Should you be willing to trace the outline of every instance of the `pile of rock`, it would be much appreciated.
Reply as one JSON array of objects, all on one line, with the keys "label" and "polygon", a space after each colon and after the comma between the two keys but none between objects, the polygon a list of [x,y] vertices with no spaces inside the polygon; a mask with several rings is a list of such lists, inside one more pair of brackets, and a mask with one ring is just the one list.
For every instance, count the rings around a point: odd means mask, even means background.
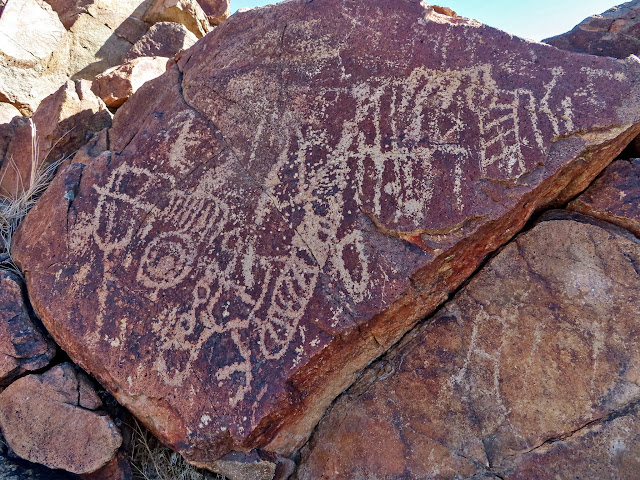
[{"label": "pile of rock", "polygon": [[[161,0],[139,4],[111,30],[117,41],[105,42],[104,64],[67,64],[61,87],[32,104],[16,94],[0,112],[34,114],[9,120],[0,127],[3,193],[16,196],[39,165],[65,163],[15,235],[11,254],[25,276],[29,299],[15,274],[2,276],[0,340],[8,354],[1,366],[0,427],[15,455],[94,479],[128,476],[117,453],[123,437],[103,409],[88,377],[71,362],[53,362],[55,342],[160,439],[192,463],[235,480],[343,478],[532,479],[557,477],[634,479],[640,469],[640,357],[638,353],[640,270],[640,160],[614,160],[640,133],[640,60],[578,54],[514,37],[444,9],[409,0],[296,0],[239,13],[207,33],[228,14],[228,3]],[[28,37],[43,63],[11,62],[12,71],[43,77],[40,67],[54,58],[77,59],[72,52],[46,43],[77,45],[83,14],[115,16],[100,1],[63,5],[32,0],[44,12],[62,12],[46,34]],[[637,1],[591,21],[631,33]]]},{"label": "pile of rock", "polygon": [[[200,4],[194,0],[171,1],[167,0],[3,0],[0,4],[0,56],[3,65],[0,71],[0,192],[4,204],[19,203],[42,187],[43,177],[72,162],[87,162],[109,148],[108,128],[112,125],[113,113],[144,83],[163,74],[175,61],[175,56],[193,44],[229,16],[229,0],[208,0]],[[132,476],[131,469],[121,455],[116,455],[122,443],[122,436],[116,423],[102,406],[93,382],[61,353],[33,311],[22,277],[8,271],[0,271],[0,341],[3,355],[0,362],[0,428],[10,449],[0,453],[0,477],[5,478],[68,478],[63,469],[90,480],[123,480]],[[20,461],[17,457],[55,469],[57,473]]]},{"label": "pile of rock", "polygon": [[[49,165],[70,157],[98,131],[111,125],[111,117],[108,108],[113,111],[144,83],[162,74],[174,61],[175,55],[188,48],[229,15],[229,0],[207,0],[202,6],[195,0],[170,1],[164,0],[7,0],[0,14],[0,58],[4,66],[0,72],[0,194],[12,197],[22,194],[34,181],[34,169],[41,173]],[[28,123],[21,115],[33,118]]]}]

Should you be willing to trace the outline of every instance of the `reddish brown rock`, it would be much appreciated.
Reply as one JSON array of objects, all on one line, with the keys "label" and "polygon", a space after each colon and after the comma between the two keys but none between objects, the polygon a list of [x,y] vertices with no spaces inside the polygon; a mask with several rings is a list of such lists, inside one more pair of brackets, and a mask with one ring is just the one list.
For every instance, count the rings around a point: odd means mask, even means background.
[{"label": "reddish brown rock", "polygon": [[0,426],[8,444],[17,455],[29,461],[78,474],[94,472],[111,461],[122,441],[122,437],[110,418],[102,412],[95,410],[102,405],[87,378],[70,364],[66,363],[53,368],[41,375],[29,375],[14,382],[0,394]]},{"label": "reddish brown rock", "polygon": [[7,151],[10,144],[17,131],[19,130],[28,124],[28,119],[21,116],[15,116],[9,123],[0,124],[0,167],[5,164]]},{"label": "reddish brown rock", "polygon": [[168,63],[170,65],[171,59],[164,57],[137,57],[119,66],[112,68],[97,76],[94,80],[91,88],[94,93],[105,102],[107,106],[114,108],[120,107],[127,99],[145,83],[150,80],[156,78],[166,71]]},{"label": "reddish brown rock", "polygon": [[149,30],[131,49],[127,54],[125,58],[125,62],[139,57],[155,57],[153,56],[173,58],[180,51],[189,48],[197,41],[197,37],[192,33],[182,24],[173,22],[160,22],[153,25]]},{"label": "reddish brown rock", "polygon": [[198,2],[207,16],[209,21],[213,25],[218,25],[228,18],[230,14],[230,0],[199,0]]},{"label": "reddish brown rock", "polygon": [[230,480],[273,480],[276,473],[276,464],[267,460],[263,459],[254,451],[247,454],[240,452],[232,452],[224,456],[216,461],[205,464],[195,463],[200,468],[205,468],[221,475]]},{"label": "reddish brown rock", "polygon": [[51,360],[55,354],[55,346],[35,324],[30,308],[24,303],[21,281],[17,275],[7,271],[0,271],[0,385],[7,385],[14,379],[25,372],[39,369],[45,367]]},{"label": "reddish brown rock", "polygon": [[119,109],[109,134],[112,157],[68,167],[53,183],[16,235],[14,257],[25,271],[33,305],[56,340],[156,434],[193,462],[207,463],[234,449],[246,451],[256,447],[286,455],[302,445],[326,408],[364,368],[445,299],[492,252],[519,231],[536,209],[567,200],[583,190],[638,132],[640,63],[579,55],[518,39],[470,20],[435,13],[430,7],[408,0],[317,0],[287,2],[234,15],[186,52],[177,67],[145,85]]},{"label": "reddish brown rock", "polygon": [[568,208],[621,226],[633,232],[636,236],[640,236],[640,159],[632,159],[630,160],[619,160],[612,163],[585,193],[569,204]]},{"label": "reddish brown rock", "polygon": [[569,32],[561,35],[543,40],[545,42],[557,47],[568,51],[620,58],[625,58],[630,55],[640,55],[640,1],[635,0],[612,8],[599,15],[594,15],[586,19]]},{"label": "reddish brown rock", "polygon": [[102,101],[91,90],[91,85],[86,81],[67,81],[59,90],[44,100],[30,121],[18,128],[7,149],[5,162],[0,169],[0,194],[13,197],[28,189],[36,175],[49,165],[71,156],[90,139],[93,134],[110,125],[112,116]]},{"label": "reddish brown rock", "polygon": [[[434,318],[409,334],[402,344],[368,370],[359,382],[336,402],[303,452],[297,479],[422,478],[452,479],[492,473],[504,478],[574,478],[576,471],[585,474],[578,478],[601,478],[593,465],[611,461],[612,466],[632,471],[626,462],[636,465],[640,442],[636,425],[631,431],[614,434],[595,434],[590,446],[564,439],[585,426],[627,413],[626,406],[640,402],[640,304],[636,301],[640,285],[640,241],[624,230],[589,217],[561,217],[543,222],[508,245],[450,302]],[[612,453],[609,449],[616,437],[626,444]],[[537,469],[554,475],[530,474]],[[571,452],[563,457],[556,452]]]},{"label": "reddish brown rock", "polygon": [[145,21],[152,24],[159,22],[173,22],[182,24],[199,39],[207,34],[210,30],[208,18],[203,10],[197,0],[154,0],[144,16]]},{"label": "reddish brown rock", "polygon": [[133,471],[128,457],[123,452],[118,452],[118,454],[107,464],[95,472],[81,475],[80,478],[83,480],[133,480]]}]

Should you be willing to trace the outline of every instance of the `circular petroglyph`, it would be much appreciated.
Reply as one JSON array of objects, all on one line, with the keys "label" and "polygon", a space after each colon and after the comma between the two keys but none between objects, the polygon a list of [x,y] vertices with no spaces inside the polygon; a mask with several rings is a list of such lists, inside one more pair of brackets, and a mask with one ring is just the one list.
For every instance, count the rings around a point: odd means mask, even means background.
[{"label": "circular petroglyph", "polygon": [[157,289],[165,289],[173,287],[181,283],[190,272],[196,255],[196,250],[192,240],[188,234],[175,232],[163,232],[151,241],[147,246],[142,257],[137,274],[138,281],[148,288]]}]

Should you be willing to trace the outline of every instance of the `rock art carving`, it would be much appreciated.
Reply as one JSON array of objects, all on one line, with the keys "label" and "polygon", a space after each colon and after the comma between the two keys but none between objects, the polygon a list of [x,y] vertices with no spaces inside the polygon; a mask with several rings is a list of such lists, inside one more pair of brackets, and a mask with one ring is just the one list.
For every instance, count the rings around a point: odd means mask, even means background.
[{"label": "rock art carving", "polygon": [[[231,450],[260,447],[287,455],[303,444],[329,402],[353,381],[359,371],[398,339],[472,273],[486,255],[508,240],[536,209],[577,194],[638,132],[635,81],[640,63],[579,56],[515,38],[469,20],[437,14],[429,7],[409,1],[318,0],[311,2],[295,1],[235,15],[181,56],[179,66],[145,85],[119,109],[110,132],[111,156],[100,156],[85,167],[74,163],[59,175],[18,233],[13,254],[25,271],[34,306],[50,331],[71,357],[94,375],[159,436],[191,460],[205,465]],[[505,61],[496,60],[496,52],[509,52]]]}]

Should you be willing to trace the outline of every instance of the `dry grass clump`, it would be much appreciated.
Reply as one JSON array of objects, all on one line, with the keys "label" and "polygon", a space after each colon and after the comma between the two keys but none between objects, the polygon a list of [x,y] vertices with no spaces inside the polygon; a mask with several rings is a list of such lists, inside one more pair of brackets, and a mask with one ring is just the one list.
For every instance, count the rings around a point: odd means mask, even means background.
[{"label": "dry grass clump", "polygon": [[161,444],[151,433],[135,420],[132,429],[131,451],[129,453],[134,473],[134,478],[138,480],[227,480],[223,476],[199,469],[191,465],[180,455]]},{"label": "dry grass clump", "polygon": [[19,193],[12,197],[0,195],[0,269],[6,269],[14,271],[21,275],[20,271],[13,262],[10,252],[12,243],[12,238],[18,226],[46,189],[53,178],[58,167],[67,158],[48,164],[44,161],[38,166],[38,151],[37,134],[35,124],[29,119],[31,130],[31,172],[28,184],[24,182],[17,167],[12,159],[8,159],[9,164],[17,173],[19,182],[18,189]]}]

